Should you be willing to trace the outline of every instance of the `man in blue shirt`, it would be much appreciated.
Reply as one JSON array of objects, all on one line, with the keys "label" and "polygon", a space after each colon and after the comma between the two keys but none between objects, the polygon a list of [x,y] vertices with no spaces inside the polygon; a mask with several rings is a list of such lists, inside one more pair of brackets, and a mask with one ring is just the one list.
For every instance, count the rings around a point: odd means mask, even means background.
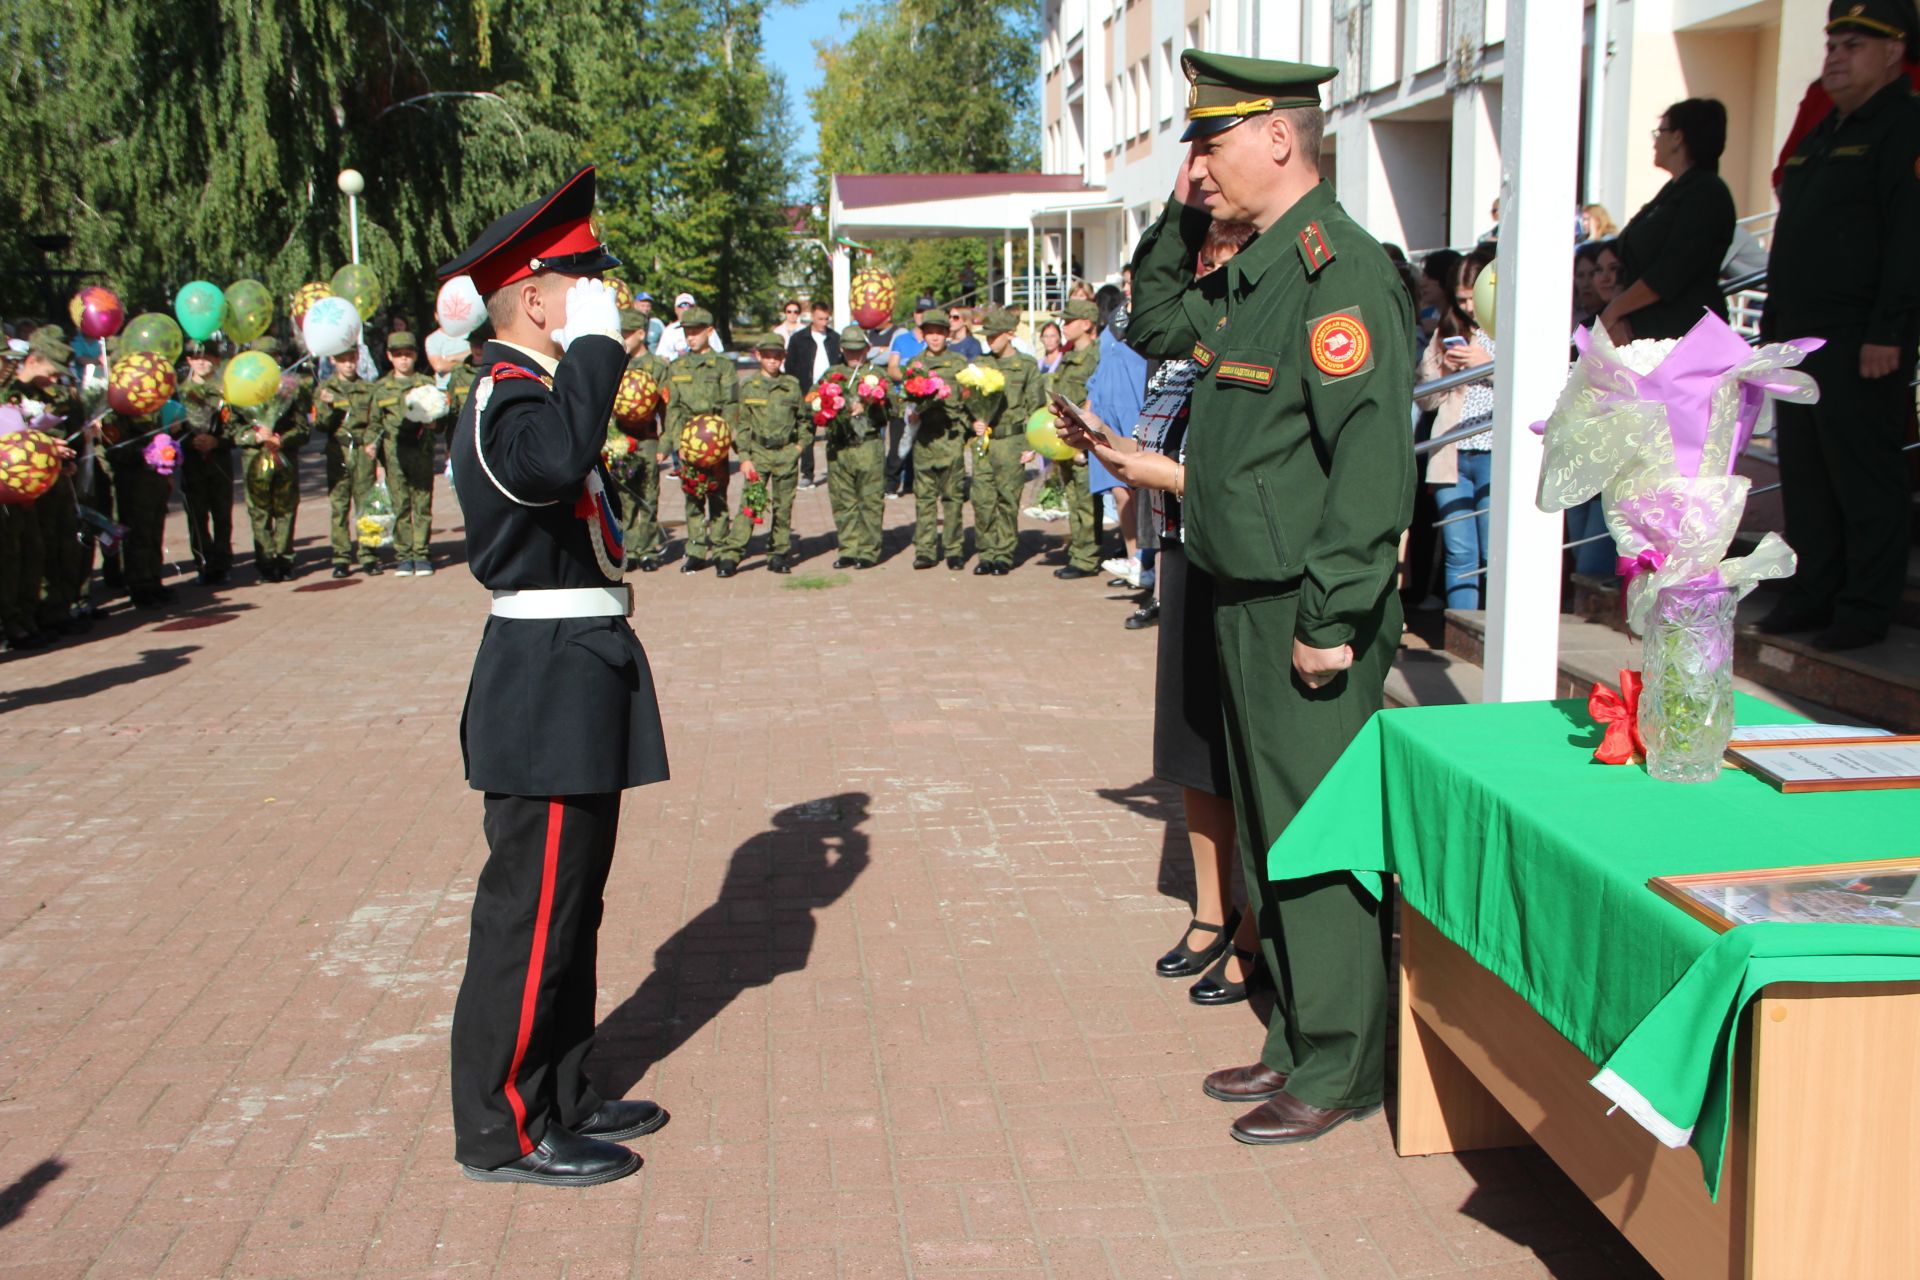
[{"label": "man in blue shirt", "polygon": [[[1147,377],[1147,361],[1124,342],[1128,314],[1124,292],[1109,284],[1096,292],[1095,301],[1101,316],[1098,365],[1088,384],[1089,403],[1093,411],[1116,432],[1130,433],[1141,412]],[[1130,493],[1090,451],[1087,456],[1089,491],[1095,500],[1097,516],[1103,507],[1103,495],[1115,490],[1124,552],[1136,542]],[[1143,586],[1140,563],[1130,553],[1122,560],[1104,561],[1102,567],[1137,588]]]}]

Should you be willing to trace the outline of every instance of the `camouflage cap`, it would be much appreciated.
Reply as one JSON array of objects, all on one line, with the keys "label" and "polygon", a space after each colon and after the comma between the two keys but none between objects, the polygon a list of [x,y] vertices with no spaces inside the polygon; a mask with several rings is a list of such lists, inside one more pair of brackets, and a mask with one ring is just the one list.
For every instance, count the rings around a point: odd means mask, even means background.
[{"label": "camouflage cap", "polygon": [[1074,299],[1067,302],[1062,314],[1065,320],[1083,320],[1097,323],[1099,316],[1098,308],[1093,301],[1085,299]]},{"label": "camouflage cap", "polygon": [[756,354],[775,354],[784,355],[786,350],[785,341],[777,334],[770,333],[755,342],[753,349]]},{"label": "camouflage cap", "polygon": [[993,308],[987,312],[981,327],[985,335],[990,338],[1002,334],[1016,331],[1020,323],[1020,317],[1012,311],[1001,308]]},{"label": "camouflage cap", "polygon": [[687,330],[698,328],[711,328],[714,322],[712,313],[706,308],[695,305],[682,312],[680,318],[683,328]]},{"label": "camouflage cap", "polygon": [[950,331],[950,323],[948,315],[945,311],[937,308],[928,309],[918,322],[920,327],[924,329],[937,329],[943,332]]},{"label": "camouflage cap", "polygon": [[870,348],[871,343],[864,329],[859,324],[850,324],[841,333],[841,345],[843,350],[864,350]]},{"label": "camouflage cap", "polygon": [[410,331],[398,330],[390,334],[386,342],[387,349],[390,353],[397,350],[418,351],[418,344],[414,335]]},{"label": "camouflage cap", "polygon": [[647,316],[635,308],[622,308],[619,313],[619,318],[624,332],[630,332],[647,326]]},{"label": "camouflage cap", "polygon": [[63,329],[55,325],[46,325],[37,329],[28,341],[28,354],[41,356],[57,365],[64,366],[72,362],[74,354]]},{"label": "camouflage cap", "polygon": [[216,336],[201,340],[188,340],[183,345],[183,354],[188,357],[195,357],[211,359],[217,359],[225,354],[225,342]]}]

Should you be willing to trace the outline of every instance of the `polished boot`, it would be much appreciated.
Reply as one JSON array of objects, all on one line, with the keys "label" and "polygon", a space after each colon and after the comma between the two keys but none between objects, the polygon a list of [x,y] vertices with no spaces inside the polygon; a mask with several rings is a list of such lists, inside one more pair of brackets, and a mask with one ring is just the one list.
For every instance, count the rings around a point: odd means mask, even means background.
[{"label": "polished boot", "polygon": [[661,1128],[669,1120],[669,1114],[654,1102],[645,1100],[617,1100],[603,1102],[595,1112],[576,1127],[578,1136],[610,1143],[644,1136]]},{"label": "polished boot", "polygon": [[1279,1096],[1284,1089],[1288,1077],[1257,1062],[1248,1066],[1223,1069],[1209,1074],[1203,1083],[1203,1092],[1217,1100],[1236,1103],[1258,1102]]},{"label": "polished boot", "polygon": [[487,1169],[462,1164],[463,1175],[475,1181],[520,1182],[554,1186],[587,1187],[614,1181],[638,1170],[642,1162],[637,1155],[615,1144],[578,1135],[551,1123],[533,1152],[507,1164]]},{"label": "polished boot", "polygon": [[1255,1145],[1276,1145],[1311,1141],[1348,1120],[1369,1116],[1381,1109],[1378,1103],[1362,1107],[1322,1109],[1303,1102],[1283,1092],[1264,1102],[1258,1107],[1239,1118],[1230,1129],[1231,1136],[1239,1142]]}]

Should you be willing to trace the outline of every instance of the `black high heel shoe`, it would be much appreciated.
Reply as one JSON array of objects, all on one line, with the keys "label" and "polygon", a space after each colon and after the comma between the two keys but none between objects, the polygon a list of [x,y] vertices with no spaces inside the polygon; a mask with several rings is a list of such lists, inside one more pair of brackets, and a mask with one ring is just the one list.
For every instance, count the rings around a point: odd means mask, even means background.
[{"label": "black high heel shoe", "polygon": [[1222,955],[1214,966],[1188,990],[1191,1003],[1209,1007],[1239,1003],[1248,1000],[1250,987],[1258,980],[1260,957],[1257,952],[1233,947],[1230,955],[1239,957],[1245,978],[1239,982],[1229,981],[1226,977],[1227,955]]},{"label": "black high heel shoe", "polygon": [[[1156,964],[1156,973],[1163,978],[1176,978],[1189,977],[1202,972],[1225,950],[1238,923],[1239,916],[1237,911],[1230,915],[1224,925],[1205,924],[1194,917],[1182,935],[1179,944],[1160,958]],[[1196,930],[1218,935],[1218,941],[1197,952],[1187,947],[1187,935]]]}]

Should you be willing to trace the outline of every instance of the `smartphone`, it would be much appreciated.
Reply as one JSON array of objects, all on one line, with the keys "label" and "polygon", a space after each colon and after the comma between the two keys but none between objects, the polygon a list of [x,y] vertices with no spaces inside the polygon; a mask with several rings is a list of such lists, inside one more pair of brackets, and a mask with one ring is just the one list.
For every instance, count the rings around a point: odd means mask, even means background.
[{"label": "smartphone", "polygon": [[1442,339],[1443,348],[1450,349],[1457,349],[1466,347],[1469,343],[1469,339],[1463,336],[1449,336]]},{"label": "smartphone", "polygon": [[1112,443],[1106,432],[1089,419],[1085,415],[1077,405],[1054,392],[1050,399],[1050,406],[1062,417],[1072,422],[1105,446],[1112,447]]}]

